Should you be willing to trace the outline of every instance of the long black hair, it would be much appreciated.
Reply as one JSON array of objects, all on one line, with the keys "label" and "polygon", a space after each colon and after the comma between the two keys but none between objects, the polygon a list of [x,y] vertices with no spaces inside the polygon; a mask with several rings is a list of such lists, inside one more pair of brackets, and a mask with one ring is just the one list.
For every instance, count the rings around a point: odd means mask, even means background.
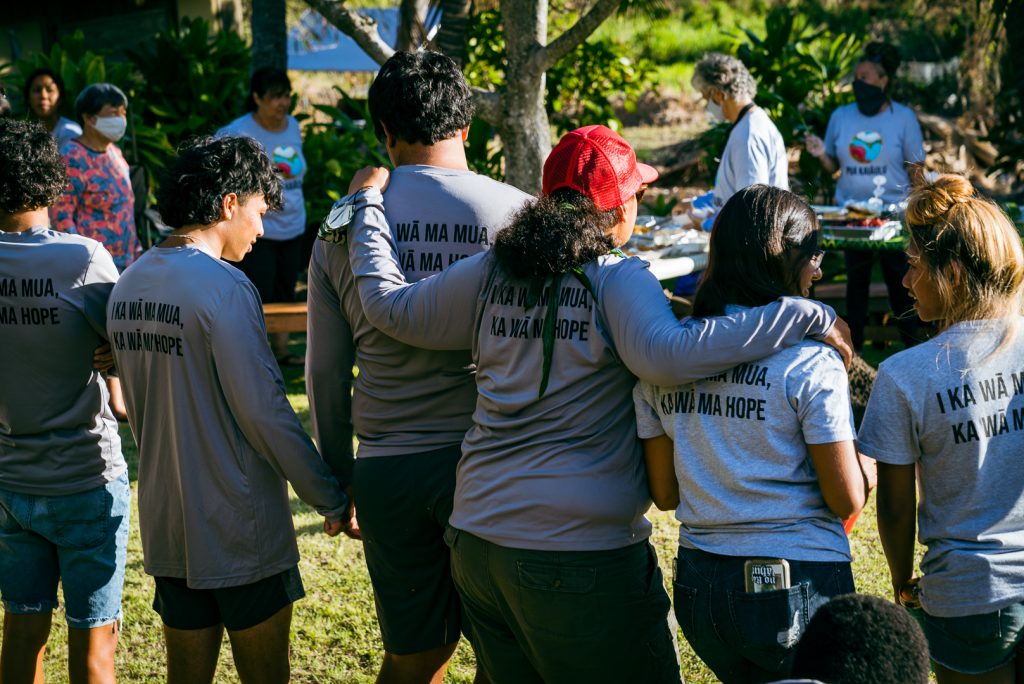
[{"label": "long black hair", "polygon": [[614,246],[612,239],[606,232],[619,221],[616,210],[602,211],[587,196],[568,188],[562,188],[525,206],[513,215],[508,226],[497,233],[492,250],[499,266],[509,275],[515,278],[543,277],[567,273],[609,252]]},{"label": "long black hair", "polygon": [[819,248],[820,228],[814,213],[807,203],[792,192],[765,185],[753,185],[738,192],[728,200],[715,221],[711,236],[709,262],[695,297],[694,315],[703,317],[723,314],[726,305],[762,306],[780,297],[799,294],[799,271]]}]

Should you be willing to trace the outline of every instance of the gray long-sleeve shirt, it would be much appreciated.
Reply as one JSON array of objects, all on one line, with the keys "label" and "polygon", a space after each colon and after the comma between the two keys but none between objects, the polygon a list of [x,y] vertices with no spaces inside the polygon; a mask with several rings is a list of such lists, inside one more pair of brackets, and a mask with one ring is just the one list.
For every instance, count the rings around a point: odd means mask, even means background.
[{"label": "gray long-sleeve shirt", "polygon": [[269,348],[259,298],[252,284],[240,271],[195,247],[151,249],[124,273],[111,295],[107,313],[108,330],[120,374],[132,429],[139,447],[139,515],[146,572],[152,575],[187,578],[190,587],[201,589],[228,587],[254,582],[294,566],[298,560],[286,481],[290,481],[299,497],[327,517],[338,517],[345,511],[346,498],[299,422],[287,400],[283,380]]},{"label": "gray long-sleeve shirt", "polygon": [[36,226],[24,232],[0,232],[0,345],[5,359],[0,364],[0,488],[30,495],[55,496],[72,494],[98,487],[122,475],[126,468],[116,422],[108,407],[109,396],[100,374],[93,367],[93,351],[105,341],[105,306],[118,273],[111,257],[98,241]]},{"label": "gray long-sleeve shirt", "polygon": [[533,307],[527,304],[527,283],[507,278],[488,252],[461,261],[437,276],[406,284],[379,194],[372,190],[360,201],[349,243],[352,268],[367,319],[394,338],[429,348],[456,349],[471,347],[477,367],[478,400],[459,466],[452,525],[500,545],[519,548],[574,551],[621,548],[649,537],[651,526],[643,515],[650,503],[632,401],[632,388],[636,378],[665,385],[691,382],[799,342],[807,335],[824,335],[834,323],[835,312],[818,302],[796,298],[683,327],[673,316],[660,286],[641,259],[606,255],[582,267],[594,295],[572,274],[561,277],[552,367],[546,392],[538,399],[543,364],[542,329],[551,287]]},{"label": "gray long-sleeve shirt", "polygon": [[[375,329],[364,317],[351,272],[347,246],[317,241],[311,258],[308,282],[307,388],[314,433],[325,459],[341,482],[350,481],[353,425],[359,439],[359,458],[420,453],[459,444],[472,423],[471,416],[477,396],[469,348],[447,351],[427,350],[400,342]],[[398,231],[397,241],[407,279],[412,282],[437,272],[459,260],[487,249],[512,212],[529,200],[529,196],[512,187],[472,172],[420,165],[406,165],[395,168],[383,203]],[[353,386],[353,358],[359,371]]]}]

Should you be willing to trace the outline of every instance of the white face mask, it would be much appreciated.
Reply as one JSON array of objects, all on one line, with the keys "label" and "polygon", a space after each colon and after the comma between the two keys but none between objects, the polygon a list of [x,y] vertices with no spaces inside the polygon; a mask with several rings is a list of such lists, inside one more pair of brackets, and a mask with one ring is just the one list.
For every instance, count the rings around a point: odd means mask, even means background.
[{"label": "white face mask", "polygon": [[716,124],[725,121],[725,117],[721,106],[713,101],[710,98],[707,102],[707,107],[708,117],[711,123]]},{"label": "white face mask", "polygon": [[127,126],[126,118],[115,115],[110,116],[99,116],[96,120],[95,125],[96,130],[102,135],[113,142],[120,140],[125,134]]}]

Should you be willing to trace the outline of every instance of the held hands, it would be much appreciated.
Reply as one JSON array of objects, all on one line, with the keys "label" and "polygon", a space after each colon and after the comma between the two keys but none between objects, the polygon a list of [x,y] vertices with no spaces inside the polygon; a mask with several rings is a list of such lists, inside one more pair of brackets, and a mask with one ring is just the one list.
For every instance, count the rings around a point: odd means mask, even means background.
[{"label": "held hands", "polygon": [[361,533],[356,516],[356,511],[351,486],[345,488],[345,492],[348,497],[349,505],[345,513],[341,518],[325,518],[324,523],[324,532],[330,537],[334,537],[342,533],[351,538],[357,540],[362,540]]},{"label": "held hands", "polygon": [[386,189],[390,179],[390,174],[387,168],[381,167],[369,167],[364,167],[357,171],[349,185],[349,194],[352,194],[363,188],[376,187],[381,193]]},{"label": "held hands", "polygon": [[352,488],[350,484],[345,490],[350,502],[350,516],[343,530],[345,535],[352,539],[362,541],[361,532],[356,514],[356,509],[352,492]]},{"label": "held hands", "polygon": [[114,365],[114,361],[110,344],[105,342],[94,350],[93,365],[94,369],[103,372],[111,369]]},{"label": "held hands", "polygon": [[836,349],[839,353],[847,370],[849,370],[854,355],[854,351],[852,345],[852,339],[849,327],[843,319],[837,317],[833,326],[821,341]]},{"label": "held hands", "polygon": [[804,138],[805,148],[808,153],[817,158],[821,158],[825,153],[825,149],[824,144],[821,138],[813,134],[809,134]]}]

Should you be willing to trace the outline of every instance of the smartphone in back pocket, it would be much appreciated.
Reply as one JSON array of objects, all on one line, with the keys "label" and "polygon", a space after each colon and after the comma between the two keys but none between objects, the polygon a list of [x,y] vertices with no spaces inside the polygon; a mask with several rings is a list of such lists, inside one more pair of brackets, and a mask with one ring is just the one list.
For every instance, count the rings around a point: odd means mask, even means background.
[{"label": "smartphone in back pocket", "polygon": [[790,588],[790,568],[787,560],[783,559],[757,558],[745,560],[744,568],[745,590],[749,593],[757,593]]}]

